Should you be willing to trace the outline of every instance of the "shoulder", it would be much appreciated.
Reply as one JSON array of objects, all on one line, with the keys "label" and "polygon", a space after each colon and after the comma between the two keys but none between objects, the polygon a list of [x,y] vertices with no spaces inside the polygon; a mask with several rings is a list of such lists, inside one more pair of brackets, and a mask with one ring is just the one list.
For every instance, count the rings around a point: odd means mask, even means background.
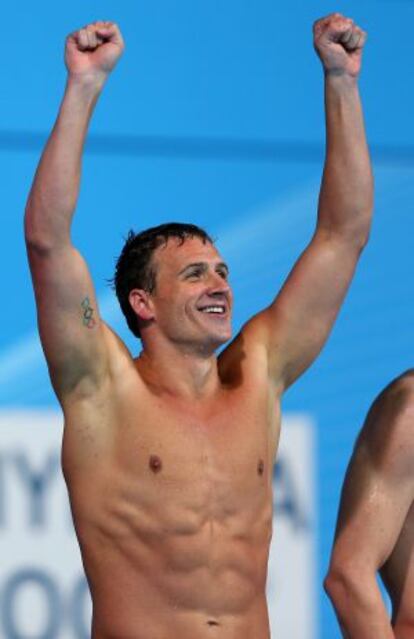
[{"label": "shoulder", "polygon": [[398,396],[402,399],[406,399],[410,398],[413,399],[414,395],[414,369],[409,369],[406,371],[391,382],[382,392],[379,396],[378,399],[382,397]]},{"label": "shoulder", "polygon": [[401,418],[414,416],[414,369],[410,369],[392,381],[376,398],[371,407],[367,417],[367,421],[374,419],[374,422],[380,415],[392,425]]},{"label": "shoulder", "polygon": [[129,370],[135,370],[134,360],[129,350],[123,341],[111,327],[101,319],[101,327],[103,342],[105,346],[107,364],[104,373],[100,376],[99,383],[92,383],[88,379],[82,380],[72,392],[62,401],[66,405],[75,403],[79,400],[95,400],[108,392],[108,385],[112,386],[125,376]]},{"label": "shoulder", "polygon": [[357,443],[358,448],[364,448],[369,454],[373,462],[388,465],[400,465],[402,471],[413,464],[414,460],[414,369],[410,369],[394,380],[377,396],[368,413]]},{"label": "shoulder", "polygon": [[260,332],[260,326],[251,321],[245,325],[236,336],[221,353],[218,359],[219,365],[219,370],[222,378],[231,383],[235,383],[246,382],[250,379],[267,386],[269,378],[268,371],[268,355],[263,341],[257,333]]},{"label": "shoulder", "polygon": [[135,394],[144,388],[145,384],[140,373],[139,367],[136,364],[136,359],[125,343],[113,329],[108,325],[104,323],[104,329],[105,339],[109,356],[109,378],[115,392],[133,386]]}]

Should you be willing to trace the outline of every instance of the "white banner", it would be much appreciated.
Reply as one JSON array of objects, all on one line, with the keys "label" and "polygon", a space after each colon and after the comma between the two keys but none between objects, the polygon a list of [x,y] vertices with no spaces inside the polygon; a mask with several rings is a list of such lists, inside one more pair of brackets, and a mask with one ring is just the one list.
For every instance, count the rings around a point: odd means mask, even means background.
[{"label": "white banner", "polygon": [[[20,411],[0,413],[0,639],[88,639],[90,635],[90,600],[71,519],[66,490],[60,468],[60,446],[62,430],[62,416],[57,412]],[[302,417],[285,418],[279,456],[275,471],[275,524],[269,568],[268,593],[273,635],[279,639],[315,639],[315,585],[313,431],[309,420]]]},{"label": "white banner", "polygon": [[317,635],[316,541],[315,470],[314,428],[309,417],[302,415],[284,415],[281,436],[274,476],[274,502],[273,537],[270,551],[267,592],[272,634],[273,639],[316,639]]}]

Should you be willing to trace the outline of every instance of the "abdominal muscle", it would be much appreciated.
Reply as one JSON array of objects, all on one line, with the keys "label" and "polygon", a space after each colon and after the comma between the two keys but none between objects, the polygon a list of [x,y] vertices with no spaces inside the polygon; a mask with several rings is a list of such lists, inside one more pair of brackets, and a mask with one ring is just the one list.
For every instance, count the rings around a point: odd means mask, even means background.
[{"label": "abdominal muscle", "polygon": [[162,478],[128,476],[128,471],[105,467],[104,474],[95,468],[93,481],[68,482],[74,518],[93,601],[93,639],[201,639],[213,637],[224,639],[266,639],[270,638],[265,593],[268,554],[271,536],[272,514],[272,482],[257,475],[247,481],[241,478],[242,487],[234,476],[227,481],[224,476],[212,502],[210,481],[201,476],[174,484],[174,478]]},{"label": "abdominal muscle", "polygon": [[202,639],[209,637],[219,637],[223,639],[268,639],[269,635],[265,590],[268,544],[266,539],[257,540],[234,537],[228,526],[210,521],[202,524],[198,530],[161,533],[156,534],[153,539],[146,539],[146,533],[135,526],[129,531],[124,528],[115,538],[113,529],[105,531],[103,525],[99,531],[89,526],[78,529],[85,566],[93,596],[93,639]]},{"label": "abdominal muscle", "polygon": [[[119,562],[117,574],[111,587],[111,578],[99,579],[100,589],[94,589],[94,628],[93,637],[101,639],[109,637],[142,639],[151,637],[162,639],[189,639],[216,636],[228,639],[267,639],[268,631],[266,604],[263,588],[255,590],[245,585],[243,576],[234,571],[224,569],[215,573],[207,568],[188,570],[186,576],[166,569],[158,562],[153,564],[151,573],[128,566]],[[95,577],[91,574],[91,582]]]}]

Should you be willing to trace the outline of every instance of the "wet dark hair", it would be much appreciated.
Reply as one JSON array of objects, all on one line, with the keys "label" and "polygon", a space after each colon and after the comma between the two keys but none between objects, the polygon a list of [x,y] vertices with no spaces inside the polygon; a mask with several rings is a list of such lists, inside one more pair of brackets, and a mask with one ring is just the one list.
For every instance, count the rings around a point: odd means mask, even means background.
[{"label": "wet dark hair", "polygon": [[181,245],[186,239],[197,237],[205,243],[209,242],[213,244],[212,238],[202,229],[196,225],[174,222],[153,227],[136,234],[133,230],[129,231],[126,240],[116,264],[114,277],[112,283],[129,328],[136,337],[140,337],[139,321],[129,302],[128,296],[131,290],[135,288],[141,289],[151,293],[155,290],[156,282],[156,270],[152,260],[153,254],[158,247],[167,243],[170,238],[177,238]]}]

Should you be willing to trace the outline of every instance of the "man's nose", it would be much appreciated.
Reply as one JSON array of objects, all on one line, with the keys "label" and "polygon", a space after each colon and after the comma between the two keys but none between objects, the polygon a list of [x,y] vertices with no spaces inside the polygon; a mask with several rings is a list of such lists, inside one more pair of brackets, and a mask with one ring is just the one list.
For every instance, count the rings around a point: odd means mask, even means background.
[{"label": "man's nose", "polygon": [[230,291],[230,287],[227,281],[223,279],[223,277],[217,273],[210,273],[208,280],[208,286],[209,290],[208,291],[210,295],[214,295],[219,296],[219,295],[228,294]]}]

